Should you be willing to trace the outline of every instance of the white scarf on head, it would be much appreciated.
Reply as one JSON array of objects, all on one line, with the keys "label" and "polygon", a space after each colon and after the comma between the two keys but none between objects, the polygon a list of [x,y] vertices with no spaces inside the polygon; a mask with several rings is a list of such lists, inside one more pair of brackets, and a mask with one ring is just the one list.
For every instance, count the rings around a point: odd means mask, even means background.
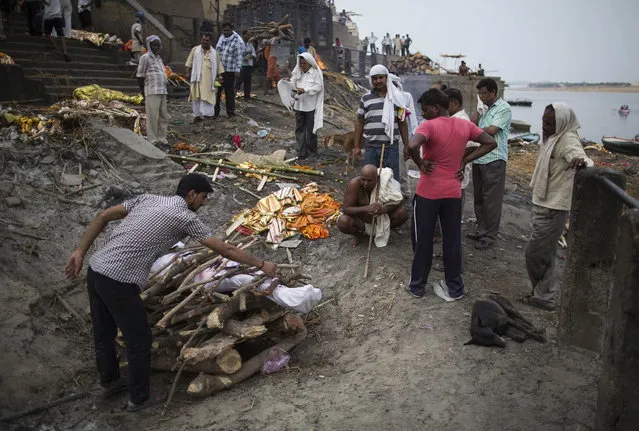
[{"label": "white scarf on head", "polygon": [[577,130],[581,127],[573,110],[566,103],[553,103],[552,106],[554,108],[556,124],[555,133],[545,139],[539,149],[536,164],[530,184],[533,189],[533,194],[540,200],[546,200],[548,183],[550,175],[550,160],[555,147],[561,139],[569,134],[575,134],[578,140]]},{"label": "white scarf on head", "polygon": [[[394,86],[390,80],[389,72],[385,66],[379,64],[371,67],[369,74],[369,81],[372,89],[373,89],[372,76],[381,75],[385,75],[389,76],[387,83],[387,88],[382,115],[382,122],[385,127],[385,132],[390,138],[391,145],[394,141],[394,124],[396,115],[394,107],[403,108],[407,114],[408,108],[404,100],[404,96],[400,90]],[[403,120],[404,118],[399,119]]]},{"label": "white scarf on head", "polygon": [[156,56],[152,51],[150,47],[150,43],[154,41],[159,41],[160,43],[160,47],[162,47],[162,43],[160,38],[156,35],[151,35],[146,38],[146,44],[147,52],[150,57],[155,58]]},{"label": "white scarf on head", "polygon": [[403,86],[401,82],[401,78],[394,74],[390,73],[389,76],[391,83],[397,83],[399,89],[404,97],[404,102],[409,111],[407,117],[409,132],[410,136],[414,135],[416,129],[418,125],[417,122],[416,111],[414,105],[414,101],[413,97],[409,92],[403,91]]},{"label": "white scarf on head", "polygon": [[[201,45],[196,47],[194,54],[190,82],[193,83],[197,83],[201,81],[202,70],[202,66],[203,60],[205,53]],[[211,90],[214,91],[216,90],[215,85],[216,79],[218,75],[217,53],[215,49],[211,46],[209,49],[210,56],[211,70]]]},{"label": "white scarf on head", "polygon": [[[297,58],[297,63],[291,74],[292,80],[297,81],[301,79],[304,72],[301,68],[299,62],[300,57],[305,59],[306,62],[310,64],[312,68],[316,69],[322,83],[322,88],[317,96],[315,108],[313,133],[316,133],[319,128],[323,127],[324,107],[324,89],[323,74],[314,57],[310,53],[307,52],[299,54]],[[291,111],[294,103],[294,100],[291,94],[294,89],[294,87],[291,81],[281,80],[278,83],[278,90],[282,99],[283,104]]]}]

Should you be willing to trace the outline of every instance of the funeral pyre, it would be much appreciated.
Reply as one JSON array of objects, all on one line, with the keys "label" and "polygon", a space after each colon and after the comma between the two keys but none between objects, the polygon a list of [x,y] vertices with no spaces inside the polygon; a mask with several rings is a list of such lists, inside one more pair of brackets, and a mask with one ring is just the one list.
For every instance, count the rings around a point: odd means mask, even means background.
[{"label": "funeral pyre", "polygon": [[[161,257],[153,264],[146,289],[140,294],[148,309],[153,334],[152,353],[152,369],[176,372],[187,371],[200,373],[188,386],[187,394],[197,397],[204,397],[228,388],[261,371],[266,374],[285,368],[290,357],[285,353],[305,339],[306,331],[304,321],[298,313],[307,313],[321,300],[321,291],[308,283],[310,277],[297,272],[297,265],[279,265],[278,277],[271,278],[258,269],[230,261],[204,247],[195,246],[178,249]],[[235,244],[243,250],[257,244],[260,238],[245,237]]]}]

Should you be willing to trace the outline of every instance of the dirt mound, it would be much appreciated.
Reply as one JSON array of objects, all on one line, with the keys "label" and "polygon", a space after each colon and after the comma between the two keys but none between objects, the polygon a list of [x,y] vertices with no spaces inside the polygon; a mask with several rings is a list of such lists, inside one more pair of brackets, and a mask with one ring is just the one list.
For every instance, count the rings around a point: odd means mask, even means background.
[{"label": "dirt mound", "polygon": [[[310,336],[293,352],[294,360],[287,372],[254,378],[230,390],[194,403],[185,394],[187,378],[183,379],[166,417],[158,417],[158,409],[136,414],[110,414],[125,402],[125,396],[105,403],[92,396],[18,421],[25,426],[47,425],[59,429],[241,429],[280,430],[307,429],[330,430],[388,429],[487,430],[495,429],[546,430],[582,429],[592,422],[600,364],[593,356],[558,347],[555,339],[556,314],[522,310],[536,325],[546,328],[549,344],[509,342],[505,350],[466,346],[472,301],[483,293],[496,291],[512,299],[529,292],[522,253],[529,219],[525,191],[505,207],[503,228],[497,248],[478,254],[469,244],[465,244],[465,275],[468,299],[448,305],[430,294],[423,300],[415,300],[404,291],[412,258],[408,225],[392,232],[388,248],[373,250],[369,279],[362,278],[367,246],[351,247],[350,239],[332,228],[328,239],[304,242],[291,253],[323,292],[323,304],[307,316]],[[72,393],[97,387],[84,284],[64,282],[61,269],[95,212],[138,192],[171,193],[184,168],[159,156],[152,148],[144,155],[119,141],[102,124],[83,127],[83,133],[29,144],[9,139],[1,142],[0,243],[0,301],[3,311],[0,327],[2,355],[0,407],[4,414]],[[201,152],[233,152],[232,136],[239,136],[245,151],[266,154],[285,148],[287,158],[295,156],[294,118],[273,99],[260,97],[264,101],[241,102],[236,121],[223,117],[212,124],[191,125],[190,104],[171,102],[171,146],[181,141],[194,146]],[[239,189],[240,185],[256,193],[257,179],[227,178],[215,183],[215,193],[200,215],[213,228],[223,231],[232,214],[255,205],[256,198]],[[309,163],[325,172],[324,178],[302,177],[304,181],[318,180],[320,188],[340,200],[343,187],[343,154],[337,149],[320,148],[320,156]],[[78,194],[76,186],[64,186],[62,173],[78,175],[81,166],[84,184],[97,186]],[[252,252],[278,262],[286,261],[285,251],[256,247]],[[161,388],[171,384],[173,374],[154,374],[153,387]],[[324,134],[349,127],[352,121],[339,118]],[[443,277],[439,247],[431,278]],[[62,305],[56,293],[81,315],[80,322]],[[23,203],[8,208],[5,197],[18,197]],[[275,183],[267,183],[262,196],[277,189]],[[271,139],[258,137],[258,130],[267,130]],[[472,215],[472,202],[467,199],[466,216]]]}]

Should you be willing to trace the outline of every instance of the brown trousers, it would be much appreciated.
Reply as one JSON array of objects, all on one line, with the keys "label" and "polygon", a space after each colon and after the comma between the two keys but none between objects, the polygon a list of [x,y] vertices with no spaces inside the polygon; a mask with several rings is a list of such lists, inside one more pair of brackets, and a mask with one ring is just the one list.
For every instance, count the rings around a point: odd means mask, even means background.
[{"label": "brown trousers", "polygon": [[473,164],[473,170],[474,208],[478,226],[477,231],[478,238],[494,242],[497,238],[501,217],[506,175],[506,162],[502,160],[498,160],[487,164]]},{"label": "brown trousers", "polygon": [[556,258],[557,246],[569,215],[569,211],[556,210],[534,205],[532,211],[532,218],[531,222],[532,228],[531,237],[525,251],[525,257],[527,270],[533,289],[533,295],[537,298],[547,301],[552,306],[556,305],[557,293],[557,279]]}]

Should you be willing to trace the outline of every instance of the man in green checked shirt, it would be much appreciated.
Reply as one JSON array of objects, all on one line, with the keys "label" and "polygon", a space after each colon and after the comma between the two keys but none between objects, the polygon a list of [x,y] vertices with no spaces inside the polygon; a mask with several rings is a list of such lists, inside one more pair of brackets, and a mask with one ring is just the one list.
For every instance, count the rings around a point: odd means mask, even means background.
[{"label": "man in green checked shirt", "polygon": [[506,174],[506,165],[508,158],[508,137],[512,115],[510,105],[497,95],[498,91],[497,83],[492,78],[484,78],[477,84],[478,96],[484,106],[479,105],[471,120],[497,141],[497,148],[473,162],[473,175],[474,205],[477,222],[477,232],[466,234],[470,238],[477,241],[474,248],[485,251],[493,246],[497,238],[501,216]]}]

